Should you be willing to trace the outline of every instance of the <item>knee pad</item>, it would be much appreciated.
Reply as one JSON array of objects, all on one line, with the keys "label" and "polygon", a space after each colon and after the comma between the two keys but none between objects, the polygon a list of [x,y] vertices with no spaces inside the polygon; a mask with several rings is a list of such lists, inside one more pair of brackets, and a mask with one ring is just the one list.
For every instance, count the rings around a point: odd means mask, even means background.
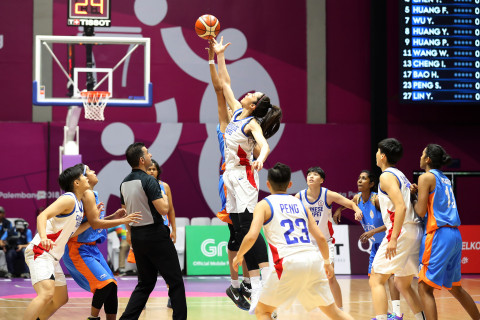
[{"label": "knee pad", "polygon": [[106,314],[117,314],[118,308],[118,296],[117,291],[118,287],[115,285],[110,291],[109,295],[106,298],[104,304],[104,310]]},{"label": "knee pad", "polygon": [[236,233],[235,232],[234,228],[232,225],[228,224],[228,226],[230,234],[228,244],[228,250],[233,251],[238,251],[240,246],[240,242],[238,242]]},{"label": "knee pad", "polygon": [[113,292],[116,298],[117,294],[117,285],[113,282],[110,283],[101,289],[97,289],[94,294],[92,300],[92,306],[97,309],[101,309],[103,305]]}]

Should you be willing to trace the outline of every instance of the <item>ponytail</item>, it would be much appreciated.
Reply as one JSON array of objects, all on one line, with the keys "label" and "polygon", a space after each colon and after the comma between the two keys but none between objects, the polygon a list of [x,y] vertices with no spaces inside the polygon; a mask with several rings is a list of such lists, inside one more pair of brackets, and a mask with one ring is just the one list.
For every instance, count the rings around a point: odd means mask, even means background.
[{"label": "ponytail", "polygon": [[450,164],[452,160],[451,158],[441,146],[437,144],[430,144],[426,146],[425,152],[426,156],[430,158],[431,161],[430,166],[433,169],[439,169],[443,166]]},{"label": "ponytail", "polygon": [[255,110],[252,113],[252,115],[257,121],[259,123],[263,133],[263,136],[267,139],[271,137],[278,131],[280,127],[280,123],[282,116],[282,112],[280,108],[270,103],[270,98],[263,94],[257,102]]}]

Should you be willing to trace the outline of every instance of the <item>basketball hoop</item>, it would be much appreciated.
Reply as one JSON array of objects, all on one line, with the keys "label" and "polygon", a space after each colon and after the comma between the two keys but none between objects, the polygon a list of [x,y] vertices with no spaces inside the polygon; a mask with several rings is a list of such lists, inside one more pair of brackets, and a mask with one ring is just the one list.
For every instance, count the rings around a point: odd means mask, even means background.
[{"label": "basketball hoop", "polygon": [[82,91],[80,93],[83,103],[85,111],[85,119],[103,121],[105,120],[104,115],[104,110],[107,104],[108,100],[110,96],[110,92],[106,91]]}]

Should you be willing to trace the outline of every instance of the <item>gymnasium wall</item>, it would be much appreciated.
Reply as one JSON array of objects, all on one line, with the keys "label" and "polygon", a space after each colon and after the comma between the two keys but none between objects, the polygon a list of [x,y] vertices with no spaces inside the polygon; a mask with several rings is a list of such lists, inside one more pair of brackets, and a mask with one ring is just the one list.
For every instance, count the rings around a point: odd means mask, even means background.
[{"label": "gymnasium wall", "polygon": [[[293,5],[275,0],[254,1],[250,0],[228,2],[216,0],[197,2],[182,0],[157,2],[168,6],[146,11],[141,5],[151,1],[115,0],[112,10],[113,25],[125,27],[131,35],[152,38],[152,81],[154,85],[154,106],[150,108],[106,108],[106,122],[80,121],[80,151],[84,162],[97,172],[100,182],[97,188],[110,213],[119,207],[119,183],[129,171],[123,153],[127,145],[135,140],[145,142],[164,169],[162,178],[172,186],[176,215],[190,217],[212,215],[219,207],[216,182],[218,175],[219,153],[215,135],[216,115],[215,99],[211,104],[202,104],[212,97],[212,90],[207,81],[191,72],[202,68],[208,74],[204,41],[197,37],[192,25],[199,15],[208,12],[220,18],[223,30],[238,40],[228,49],[238,54],[227,61],[238,73],[232,75],[232,82],[253,84],[248,90],[268,88],[268,93],[281,106],[284,113],[282,130],[271,140],[272,152],[265,165],[267,169],[279,161],[289,164],[294,172],[293,193],[306,186],[303,172],[310,166],[321,165],[327,173],[326,187],[351,197],[356,190],[356,179],[359,172],[370,165],[370,49],[369,6],[360,1],[326,1],[327,63],[327,125],[306,125],[306,4],[302,2]],[[36,208],[52,203],[58,194],[58,148],[62,142],[67,108],[53,107],[51,123],[32,123],[31,91],[32,71],[32,19],[33,5],[31,1],[18,1],[25,15],[6,15],[0,22],[0,92],[3,98],[0,109],[0,205],[4,206],[8,216],[24,217],[34,225]],[[460,170],[480,171],[478,110],[472,107],[453,106],[403,105],[398,103],[396,23],[398,8],[389,1],[389,38],[388,84],[389,133],[404,142],[405,156],[398,166],[410,177],[417,170],[421,151],[427,143],[436,142],[444,145],[454,158],[460,159]],[[53,34],[58,35],[77,35],[81,30],[66,26],[66,1],[54,0],[53,5]],[[460,205],[463,224],[479,224],[473,201]],[[67,85],[60,71],[56,68],[53,72],[54,88],[61,94]],[[177,36],[175,43],[182,42],[190,51],[170,52],[167,34]],[[204,65],[189,66],[187,57],[193,55],[204,59]],[[13,5],[5,1],[0,3],[0,12],[9,12]],[[467,182],[466,192],[479,189],[475,183]],[[112,52],[110,57],[96,57],[100,60],[112,58],[118,53]],[[261,190],[266,190],[263,169]],[[351,10],[344,10],[347,3]]]}]

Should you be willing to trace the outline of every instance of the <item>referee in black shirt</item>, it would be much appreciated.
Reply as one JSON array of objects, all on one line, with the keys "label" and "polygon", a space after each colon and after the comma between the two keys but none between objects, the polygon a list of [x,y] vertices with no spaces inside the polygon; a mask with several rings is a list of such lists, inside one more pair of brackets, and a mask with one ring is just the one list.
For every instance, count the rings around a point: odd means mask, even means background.
[{"label": "referee in black shirt", "polygon": [[146,173],[147,168],[151,166],[151,155],[143,143],[136,143],[129,145],[126,151],[126,158],[133,171],[124,179],[120,187],[122,207],[126,208],[127,212],[141,212],[143,220],[132,226],[127,225],[127,241],[131,243],[134,253],[138,271],[138,283],[130,298],[126,308],[120,319],[125,320],[138,319],[149,297],[156,285],[158,271],[169,286],[169,296],[171,300],[173,311],[173,320],[187,319],[187,309],[184,284],[176,250],[170,236],[170,229],[164,225],[162,215],[166,215],[169,208],[167,199],[163,197],[159,184],[156,179]]}]

